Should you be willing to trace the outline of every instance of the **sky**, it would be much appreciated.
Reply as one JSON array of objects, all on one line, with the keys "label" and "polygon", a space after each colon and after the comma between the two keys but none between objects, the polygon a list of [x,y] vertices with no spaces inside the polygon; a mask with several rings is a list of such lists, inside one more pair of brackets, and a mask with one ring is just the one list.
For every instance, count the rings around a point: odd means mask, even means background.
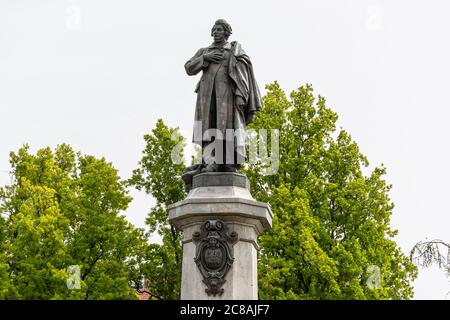
[{"label": "sky", "polygon": [[[388,169],[387,181],[392,184],[391,199],[395,204],[391,224],[399,233],[395,239],[406,255],[417,241],[435,238],[450,242],[448,198],[450,174],[449,127],[450,105],[448,97],[450,82],[449,2],[444,0],[413,1],[409,0],[384,1],[370,0],[248,1],[230,0],[226,1],[64,0],[0,0],[0,184],[9,183],[9,153],[28,143],[33,151],[43,147],[67,143],[83,153],[108,158],[124,178],[128,178],[140,159],[144,146],[143,135],[151,131],[159,117],[172,127],[178,127],[184,136],[191,137],[196,96],[194,90],[198,77],[187,77],[183,65],[198,49],[211,44],[210,30],[216,18],[224,18],[232,25],[233,31],[230,41],[239,41],[252,60],[258,84],[263,94],[265,85],[277,80],[287,93],[307,83],[312,84],[316,93],[325,97],[329,106],[339,115],[338,125],[350,133],[370,162],[372,168],[384,164]],[[450,299],[450,283],[442,271],[434,267],[421,271],[415,284],[415,299]],[[134,200],[125,214],[130,221],[141,228],[145,226],[145,216],[155,201],[146,195],[132,190]]]}]

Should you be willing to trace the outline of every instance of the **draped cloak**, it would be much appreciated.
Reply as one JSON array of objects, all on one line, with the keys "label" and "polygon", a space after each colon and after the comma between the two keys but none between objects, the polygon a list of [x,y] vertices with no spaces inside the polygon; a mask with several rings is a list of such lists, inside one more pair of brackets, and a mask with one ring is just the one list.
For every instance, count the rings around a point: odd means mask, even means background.
[{"label": "draped cloak", "polygon": [[[251,122],[255,113],[262,107],[262,103],[259,89],[254,74],[252,65],[250,59],[242,49],[240,44],[236,42],[226,43],[222,46],[218,46],[213,43],[211,46],[199,49],[195,55],[185,63],[185,69],[188,75],[195,75],[202,71],[202,76],[195,89],[197,96],[196,108],[195,109],[193,142],[202,145],[202,139],[206,130],[211,129],[219,129],[225,138],[225,129],[245,129],[246,125]],[[223,53],[224,59],[218,63],[204,61],[203,54],[211,51],[217,51]],[[243,110],[235,105],[236,96],[242,97],[244,104]],[[243,144],[242,137],[237,139],[238,146]]]}]

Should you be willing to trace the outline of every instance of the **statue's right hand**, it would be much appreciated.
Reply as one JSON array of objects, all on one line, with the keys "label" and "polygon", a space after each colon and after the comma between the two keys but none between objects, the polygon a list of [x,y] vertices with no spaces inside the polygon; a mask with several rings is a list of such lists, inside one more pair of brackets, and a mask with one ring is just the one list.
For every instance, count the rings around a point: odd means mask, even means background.
[{"label": "statue's right hand", "polygon": [[208,62],[217,63],[219,63],[223,58],[223,53],[213,52],[208,52],[203,55],[204,60]]}]

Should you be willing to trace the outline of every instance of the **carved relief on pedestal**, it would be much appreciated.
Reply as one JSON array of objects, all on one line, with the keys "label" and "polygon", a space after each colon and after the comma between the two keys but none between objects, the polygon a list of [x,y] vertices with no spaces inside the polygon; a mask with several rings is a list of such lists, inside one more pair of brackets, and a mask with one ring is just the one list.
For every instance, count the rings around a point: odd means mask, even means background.
[{"label": "carved relief on pedestal", "polygon": [[225,277],[232,265],[234,260],[233,251],[233,246],[238,240],[238,234],[234,231],[229,234],[227,226],[222,220],[209,220],[202,224],[201,229],[193,234],[193,241],[196,246],[196,253],[194,259],[203,277],[203,281],[207,286],[206,293],[213,296],[220,295],[224,292],[222,285],[226,282]]}]

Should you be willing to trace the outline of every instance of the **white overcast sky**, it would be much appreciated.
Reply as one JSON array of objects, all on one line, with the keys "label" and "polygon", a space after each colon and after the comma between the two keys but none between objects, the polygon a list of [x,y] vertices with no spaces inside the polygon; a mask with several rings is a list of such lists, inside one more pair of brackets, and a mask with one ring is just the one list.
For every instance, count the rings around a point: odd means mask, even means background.
[{"label": "white overcast sky", "polygon": [[[151,130],[159,117],[172,127],[178,126],[186,137],[191,135],[195,101],[194,87],[199,77],[187,77],[183,65],[198,49],[211,43],[210,28],[217,18],[226,18],[234,28],[231,40],[238,40],[252,59],[259,86],[264,94],[264,85],[277,79],[287,93],[305,83],[311,83],[317,92],[326,97],[328,104],[339,116],[339,125],[350,133],[373,166],[384,163],[388,170],[387,180],[394,185],[391,196],[396,205],[391,224],[400,231],[396,241],[407,254],[416,241],[437,238],[450,242],[449,188],[450,172],[449,129],[450,55],[450,1],[311,0],[307,1],[195,1],[29,0],[0,0],[0,185],[9,182],[8,154],[28,142],[33,150],[66,142],[83,153],[104,156],[118,168],[122,177],[127,178],[136,166],[144,146],[143,135]],[[415,286],[416,299],[445,299],[450,283],[436,267],[421,271]],[[145,195],[133,191],[135,199],[126,213],[130,221],[143,227],[146,214],[154,202]]]}]

